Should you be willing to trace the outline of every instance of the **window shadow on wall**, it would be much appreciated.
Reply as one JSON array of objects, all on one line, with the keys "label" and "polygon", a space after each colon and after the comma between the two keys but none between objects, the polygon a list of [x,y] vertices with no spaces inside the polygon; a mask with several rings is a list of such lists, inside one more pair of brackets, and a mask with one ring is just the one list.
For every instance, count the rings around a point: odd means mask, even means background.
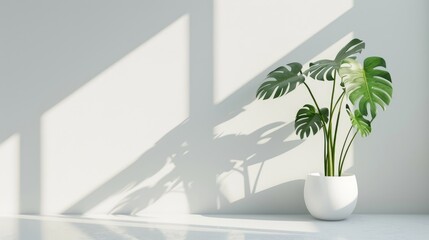
[{"label": "window shadow on wall", "polygon": [[[201,1],[136,1],[132,6],[96,1],[84,6],[75,2],[44,5],[14,3],[2,8],[2,24],[22,25],[23,33],[18,26],[9,31],[18,31],[14,38],[6,38],[5,42],[16,52],[6,52],[7,59],[2,60],[1,65],[6,67],[1,77],[8,80],[8,85],[0,90],[0,104],[4,117],[0,131],[0,141],[17,132],[21,135],[20,184],[20,213],[40,213],[41,193],[40,119],[43,114],[119,59],[155,35],[184,14],[190,15],[190,117],[165,135],[150,149],[144,153],[131,165],[71,206],[64,213],[86,213],[110,196],[126,191],[131,192],[110,212],[135,214],[144,209],[179,184],[183,184],[191,212],[219,213],[224,212],[239,213],[252,208],[257,204],[272,204],[292,213],[305,211],[302,199],[303,181],[294,181],[256,193],[254,181],[250,182],[247,170],[250,166],[259,165],[298,146],[302,141],[285,141],[286,137],[294,133],[293,123],[272,123],[248,134],[215,136],[213,132],[214,127],[233,118],[244,111],[244,107],[254,100],[255,91],[268,72],[278,65],[283,65],[291,60],[305,62],[321,52],[349,33],[356,14],[351,10],[343,15],[249,81],[245,85],[218,104],[213,104],[213,2],[209,0]],[[219,174],[238,170],[243,177],[245,198],[232,204],[221,193],[217,180]],[[174,164],[175,168],[151,188],[132,188],[158,172],[168,163]],[[277,199],[289,199],[282,203]],[[261,145],[262,139],[269,139]],[[18,12],[23,15],[14,16]]]},{"label": "window shadow on wall", "polygon": [[[292,181],[264,191],[255,192],[258,178],[250,180],[247,169],[251,166],[263,167],[264,162],[282,154],[298,146],[302,141],[284,141],[293,131],[293,123],[272,123],[249,134],[217,136],[213,134],[214,127],[233,118],[244,111],[244,107],[254,100],[255,91],[268,72],[278,65],[287,63],[292,59],[305,62],[324,50],[349,33],[351,17],[349,11],[323,29],[290,53],[256,76],[241,88],[218,104],[213,104],[213,1],[191,1],[187,12],[190,17],[190,117],[161,138],[158,142],[131,165],[74,204],[63,213],[68,214],[76,214],[88,212],[110,196],[126,192],[126,197],[110,210],[112,214],[137,214],[158,200],[167,193],[172,192],[178,185],[182,185],[188,202],[189,211],[195,213],[263,213],[258,211],[260,204],[271,205],[285,213],[301,213],[306,211],[303,201],[303,180]],[[239,171],[243,178],[244,198],[231,204],[219,190],[218,176],[229,171]],[[166,164],[174,164],[174,169],[163,176],[154,186],[138,187],[140,183],[160,172]],[[265,138],[271,139],[263,144],[259,143]]]}]

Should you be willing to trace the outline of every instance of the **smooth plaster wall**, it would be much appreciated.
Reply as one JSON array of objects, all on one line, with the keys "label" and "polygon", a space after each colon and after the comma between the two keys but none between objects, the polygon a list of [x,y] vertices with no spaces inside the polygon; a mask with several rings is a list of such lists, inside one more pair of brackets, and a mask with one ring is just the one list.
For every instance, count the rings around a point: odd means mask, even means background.
[{"label": "smooth plaster wall", "polygon": [[[302,87],[283,98],[271,101],[255,101],[255,92],[267,73],[279,65],[295,61],[307,63],[316,58],[333,58],[338,50],[353,37],[361,38],[368,44],[362,56],[379,55],[386,59],[394,81],[394,99],[387,111],[379,114],[370,137],[357,141],[347,163],[347,171],[357,173],[360,195],[356,212],[375,213],[429,213],[429,176],[426,172],[429,167],[428,130],[425,121],[429,115],[426,70],[429,50],[428,1],[340,1],[227,0],[95,1],[2,1],[0,5],[0,188],[0,213],[38,213],[47,214],[120,213],[124,214],[171,213],[306,213],[302,195],[305,175],[310,172],[322,170],[322,135],[300,141],[294,133],[293,122],[297,110],[311,99]],[[322,104],[327,106],[330,87],[322,83],[309,80]]]}]

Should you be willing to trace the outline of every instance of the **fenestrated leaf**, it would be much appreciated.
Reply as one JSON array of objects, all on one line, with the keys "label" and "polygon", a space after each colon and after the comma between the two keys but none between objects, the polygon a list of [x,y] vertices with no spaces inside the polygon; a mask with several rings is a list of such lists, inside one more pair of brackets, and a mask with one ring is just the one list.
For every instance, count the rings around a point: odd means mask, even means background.
[{"label": "fenestrated leaf", "polygon": [[345,59],[339,70],[339,74],[345,87],[347,96],[354,105],[358,105],[359,110],[362,115],[367,116],[370,112],[372,118],[375,118],[378,104],[383,110],[390,103],[392,96],[392,90],[393,92],[390,73],[378,67],[386,68],[386,64],[384,59],[380,57],[369,57],[364,60],[364,64],[363,69],[361,66],[355,59]]},{"label": "fenestrated leaf", "polygon": [[310,68],[303,73],[306,74],[310,72],[309,76],[314,79],[321,80],[330,80],[328,81],[334,80],[334,72],[337,68],[337,64],[338,65],[335,61],[331,60],[323,59],[325,60],[320,60],[313,63],[310,63]]},{"label": "fenestrated leaf", "polygon": [[296,134],[300,136],[301,139],[310,135],[310,133],[316,134],[319,130],[319,129],[323,127],[323,120],[325,123],[328,121],[329,111],[327,108],[320,109],[320,114],[315,107],[309,104],[305,104],[297,113],[295,123]]},{"label": "fenestrated leaf", "polygon": [[334,61],[341,64],[341,61],[347,58],[356,59],[356,54],[361,53],[364,48],[365,48],[365,44],[362,40],[358,39],[353,39],[337,53],[337,54]]},{"label": "fenestrated leaf", "polygon": [[327,80],[331,81],[334,80],[334,72],[339,69],[343,60],[347,58],[355,59],[357,54],[362,52],[365,47],[365,43],[361,40],[357,39],[353,39],[339,51],[334,60],[330,60],[326,59],[317,61],[313,63],[310,63],[310,68],[304,72],[304,75],[309,76],[314,79],[319,80]]},{"label": "fenestrated leaf", "polygon": [[260,99],[269,99],[272,95],[274,99],[275,98],[279,97],[294,90],[299,84],[304,82],[305,78],[300,72],[303,66],[299,63],[294,62],[278,68],[268,74],[264,83],[258,88],[257,92],[256,97]]},{"label": "fenestrated leaf", "polygon": [[354,113],[352,113],[348,105],[347,104],[346,109],[348,114],[349,114],[352,125],[354,127],[358,130],[362,137],[364,137],[368,136],[371,132],[371,123],[369,120],[365,119],[363,115],[361,114],[359,110],[356,109]]}]

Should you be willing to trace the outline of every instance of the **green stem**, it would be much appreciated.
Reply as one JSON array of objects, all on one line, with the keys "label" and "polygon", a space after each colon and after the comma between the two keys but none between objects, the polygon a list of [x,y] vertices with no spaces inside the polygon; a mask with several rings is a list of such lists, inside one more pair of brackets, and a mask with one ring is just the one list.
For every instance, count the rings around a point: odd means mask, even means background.
[{"label": "green stem", "polygon": [[327,162],[327,157],[326,155],[327,151],[327,147],[326,143],[327,139],[326,140],[326,136],[324,133],[324,156],[323,154],[324,158],[324,171],[325,177],[328,173]]},{"label": "green stem", "polygon": [[[333,110],[333,103],[335,91],[336,76],[336,72],[335,70],[334,75],[333,86],[331,96],[330,106],[330,110]],[[331,117],[333,114],[333,111],[331,111],[330,113]],[[333,121],[330,121],[330,125],[332,122]],[[330,119],[331,120],[333,118],[330,118]]]},{"label": "green stem", "polygon": [[[342,172],[343,165],[347,155],[349,149],[356,136],[358,132],[358,130],[355,132],[347,147],[346,152],[345,150],[344,156],[342,156],[344,148],[344,146],[349,135],[353,127],[354,126],[351,126],[345,140],[342,151],[341,152],[340,159],[340,163],[339,168],[340,166],[339,173],[340,175]],[[371,124],[374,119],[374,118],[370,121]]]},{"label": "green stem", "polygon": [[[334,145],[336,145],[336,142],[338,129],[341,113],[341,108],[343,100],[345,95],[344,96],[344,91],[340,97],[341,98],[340,107],[338,111],[336,123],[334,135]],[[335,108],[337,106],[334,106],[334,110]]]},{"label": "green stem", "polygon": [[340,160],[338,164],[339,164],[338,167],[338,175],[341,176],[341,170],[342,172],[341,166],[341,162],[344,150],[345,147],[349,136],[353,128],[353,126],[350,126],[349,130],[344,141],[341,152],[339,157],[339,161]]},{"label": "green stem", "polygon": [[331,162],[332,157],[331,146],[329,139],[329,135],[328,133],[328,138],[325,142],[327,145],[326,149],[327,151],[326,156],[325,154],[327,165],[326,163],[327,169],[327,175],[325,173],[325,176],[330,176],[334,175],[332,173],[332,160]]},{"label": "green stem", "polygon": [[[304,84],[309,92],[314,103],[316,107],[320,114],[320,112],[321,112],[318,104],[311,90],[308,85],[304,82],[303,84]],[[326,124],[324,120],[323,119],[322,117],[322,121],[325,125]]]},{"label": "green stem", "polygon": [[344,90],[338,98],[334,106],[334,110],[333,110],[334,112],[339,102],[341,101],[340,108],[342,104],[342,99],[345,94],[345,92]]},{"label": "green stem", "polygon": [[333,176],[335,172],[335,168],[334,170],[335,164],[335,144],[332,139],[332,129],[333,117],[334,109],[333,105],[335,92],[336,80],[336,70],[334,73],[334,77],[332,90],[330,104],[330,115],[329,119],[328,136],[330,148],[330,159],[329,157],[330,165],[330,176]]},{"label": "green stem", "polygon": [[356,136],[358,132],[359,131],[356,131],[348,145],[345,153],[341,162],[340,171],[342,172],[343,165],[348,152],[350,147]]},{"label": "green stem", "polygon": [[[327,163],[329,163],[328,159],[330,158],[326,159],[326,149],[328,149],[329,149],[329,138],[328,131],[326,128],[327,123],[325,122],[323,118],[321,118],[323,124],[323,128],[325,139],[324,156],[325,160],[325,174],[326,176],[326,167],[330,164],[326,164]],[[316,99],[315,98],[311,90],[307,84],[307,83],[304,82],[303,84],[304,84],[308,91],[319,113],[321,113],[321,111]],[[326,142],[328,142],[328,146],[326,146]],[[328,154],[329,154],[329,150],[328,150]],[[329,172],[328,170],[328,174],[329,176]]]},{"label": "green stem", "polygon": [[[335,153],[335,149],[337,138],[338,129],[340,120],[341,112],[341,108],[345,94],[344,95],[344,91],[340,96],[335,105],[334,108],[335,109],[337,105],[339,99],[341,99],[340,103],[340,107],[339,107],[337,116],[335,129],[334,132],[334,155]],[[341,171],[338,171],[338,176],[341,176]],[[341,161],[341,158],[339,158],[339,161]]]}]

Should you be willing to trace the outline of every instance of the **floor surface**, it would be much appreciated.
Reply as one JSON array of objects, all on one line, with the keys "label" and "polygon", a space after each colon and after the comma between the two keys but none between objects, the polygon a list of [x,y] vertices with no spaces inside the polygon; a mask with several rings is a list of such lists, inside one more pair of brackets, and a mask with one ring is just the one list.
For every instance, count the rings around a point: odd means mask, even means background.
[{"label": "floor surface", "polygon": [[82,239],[107,240],[137,239],[164,240],[240,240],[263,239],[328,239],[332,240],[367,239],[384,239],[393,240],[398,239],[429,240],[429,215],[352,215],[349,219],[342,221],[319,221],[308,215],[185,215],[163,216],[47,216],[21,215],[17,216],[0,216],[0,240],[78,240]]}]

